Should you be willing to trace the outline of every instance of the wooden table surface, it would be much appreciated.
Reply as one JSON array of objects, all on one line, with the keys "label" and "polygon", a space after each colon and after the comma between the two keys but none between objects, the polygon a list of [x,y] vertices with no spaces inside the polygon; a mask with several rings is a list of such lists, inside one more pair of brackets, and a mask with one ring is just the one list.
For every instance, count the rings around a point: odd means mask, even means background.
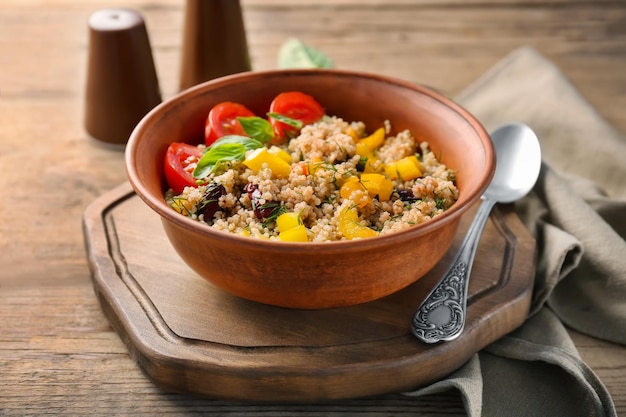
[{"label": "wooden table surface", "polygon": [[[179,0],[128,0],[122,2],[63,0],[3,0],[0,4],[0,186],[4,201],[0,205],[0,415],[169,414],[217,414],[226,410],[225,403],[162,392],[144,376],[106,320],[95,297],[83,243],[81,216],[89,202],[126,180],[122,153],[98,147],[88,140],[83,125],[87,48],[87,17],[95,10],[120,5],[140,10],[146,21],[164,99],[178,91],[184,2]],[[591,104],[620,131],[626,133],[626,3],[622,1],[565,0],[539,1],[492,0],[485,2],[457,0],[242,0],[253,69],[275,69],[278,47],[292,35],[328,53],[340,68],[372,71],[430,85],[452,96],[459,92],[517,46],[531,45],[559,66]],[[613,397],[619,415],[626,415],[626,348],[571,332],[581,355],[604,382]],[[465,415],[459,394],[450,393],[383,404],[377,400],[356,400],[330,405],[297,407],[308,414],[345,411],[356,412],[367,405],[382,415],[403,411],[442,415]],[[238,412],[252,411],[251,406],[239,406]],[[258,409],[272,414],[271,408]]]}]

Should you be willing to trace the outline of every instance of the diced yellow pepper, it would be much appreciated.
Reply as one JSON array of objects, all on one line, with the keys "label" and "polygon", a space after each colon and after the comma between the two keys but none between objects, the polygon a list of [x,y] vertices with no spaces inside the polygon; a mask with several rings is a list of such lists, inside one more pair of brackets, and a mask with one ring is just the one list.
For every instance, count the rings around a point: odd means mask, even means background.
[{"label": "diced yellow pepper", "polygon": [[414,179],[422,176],[422,168],[420,163],[416,156],[412,155],[390,163],[385,165],[385,172],[390,179],[394,180],[399,178],[403,181]]},{"label": "diced yellow pepper", "polygon": [[182,197],[174,197],[174,198],[168,201],[168,202],[173,209],[179,213],[188,216],[190,215],[190,211],[192,204],[186,199]]},{"label": "diced yellow pepper", "polygon": [[278,236],[281,241],[292,242],[308,242],[308,238],[306,228],[303,224],[301,224],[285,231],[281,231]]},{"label": "diced yellow pepper", "polygon": [[302,223],[299,214],[291,212],[281,214],[276,220],[276,225],[279,231],[279,239],[283,241],[294,242],[307,242],[308,238],[306,228]]},{"label": "diced yellow pepper", "polygon": [[280,233],[296,227],[302,224],[302,222],[298,213],[288,212],[289,213],[284,213],[277,217],[276,222],[277,227]]},{"label": "diced yellow pepper", "polygon": [[371,156],[375,150],[383,144],[385,140],[385,129],[381,127],[369,136],[358,141],[356,145],[356,154],[365,157]]},{"label": "diced yellow pepper", "polygon": [[258,231],[251,232],[251,231],[247,229],[243,229],[239,234],[241,236],[266,240],[270,239],[269,238],[268,236],[260,234]]},{"label": "diced yellow pepper", "polygon": [[373,156],[369,156],[366,161],[365,166],[363,170],[364,173],[379,173],[384,171],[384,164],[378,158]]},{"label": "diced yellow pepper", "polygon": [[271,169],[274,176],[280,178],[284,178],[288,177],[291,170],[291,165],[279,157],[269,153],[267,148],[263,147],[254,150],[248,154],[243,162],[244,164],[257,173],[265,163],[269,169]]},{"label": "diced yellow pepper", "polygon": [[307,170],[309,175],[313,175],[324,163],[320,157],[316,157],[307,163]]},{"label": "diced yellow pepper", "polygon": [[360,138],[355,130],[350,125],[347,130],[347,134],[351,136],[354,140],[355,142],[359,140]]},{"label": "diced yellow pepper", "polygon": [[393,191],[393,183],[383,175],[375,173],[362,173],[361,176],[361,182],[365,187],[371,197],[378,196],[379,201],[388,201],[390,198]]},{"label": "diced yellow pepper", "polygon": [[286,151],[278,146],[272,145],[268,150],[269,153],[280,158],[286,162],[290,164],[291,164],[292,160],[291,155]]},{"label": "diced yellow pepper", "polygon": [[346,239],[351,240],[358,238],[368,238],[378,236],[378,232],[360,224],[357,211],[355,207],[345,207],[340,213],[338,217],[338,228],[341,233]]},{"label": "diced yellow pepper", "polygon": [[341,185],[340,190],[340,196],[345,199],[349,199],[353,201],[359,208],[361,208],[368,204],[371,200],[369,194],[364,186],[356,176],[351,176]]}]

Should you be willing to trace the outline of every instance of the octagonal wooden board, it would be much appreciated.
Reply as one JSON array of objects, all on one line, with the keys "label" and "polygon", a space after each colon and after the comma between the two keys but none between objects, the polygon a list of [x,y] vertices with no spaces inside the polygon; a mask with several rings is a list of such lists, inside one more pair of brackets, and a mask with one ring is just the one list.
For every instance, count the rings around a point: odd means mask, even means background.
[{"label": "octagonal wooden board", "polygon": [[89,206],[83,218],[85,240],[95,291],[112,326],[126,344],[131,355],[154,383],[166,390],[222,399],[279,402],[309,402],[370,396],[415,389],[440,379],[462,366],[474,353],[522,324],[528,314],[535,268],[535,242],[510,206],[498,206],[492,214],[478,248],[469,289],[468,318],[463,334],[456,340],[433,345],[423,344],[410,334],[410,318],[433,284],[440,278],[462,238],[476,208],[462,219],[456,239],[446,257],[427,275],[402,291],[373,302],[350,307],[321,310],[296,310],[263,305],[226,294],[198,276],[181,261],[168,242],[158,217],[134,193],[127,183],[98,198]]}]

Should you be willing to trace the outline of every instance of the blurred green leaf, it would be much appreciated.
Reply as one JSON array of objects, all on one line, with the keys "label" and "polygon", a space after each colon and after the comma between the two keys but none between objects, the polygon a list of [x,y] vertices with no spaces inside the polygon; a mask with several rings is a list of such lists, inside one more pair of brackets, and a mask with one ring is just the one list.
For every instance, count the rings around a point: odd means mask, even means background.
[{"label": "blurred green leaf", "polygon": [[330,58],[320,51],[310,46],[295,38],[291,38],[284,42],[279,51],[278,60],[278,64],[279,68],[332,68],[334,65]]}]

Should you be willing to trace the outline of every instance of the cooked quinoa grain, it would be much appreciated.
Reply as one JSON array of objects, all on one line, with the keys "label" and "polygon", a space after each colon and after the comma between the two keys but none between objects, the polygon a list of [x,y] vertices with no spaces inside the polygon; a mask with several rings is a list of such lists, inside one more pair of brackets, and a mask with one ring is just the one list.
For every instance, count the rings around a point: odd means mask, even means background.
[{"label": "cooked quinoa grain", "polygon": [[[387,121],[380,131],[367,136],[365,124],[358,122],[348,122],[336,117],[326,116],[317,123],[303,127],[298,135],[280,148],[290,160],[290,171],[288,175],[277,175],[270,163],[264,163],[256,170],[251,169],[246,162],[233,162],[206,177],[206,184],[195,187],[187,187],[177,196],[170,189],[165,195],[171,207],[180,213],[218,230],[257,238],[275,240],[292,240],[291,234],[280,229],[277,224],[288,224],[290,229],[301,228],[300,238],[312,242],[324,242],[365,238],[399,231],[427,221],[443,213],[455,203],[458,198],[454,171],[442,164],[430,149],[426,141],[416,139],[410,131],[402,131],[392,136],[392,125]],[[384,135],[384,143],[371,148],[375,134]],[[248,151],[245,158],[250,158],[253,151]]]}]

